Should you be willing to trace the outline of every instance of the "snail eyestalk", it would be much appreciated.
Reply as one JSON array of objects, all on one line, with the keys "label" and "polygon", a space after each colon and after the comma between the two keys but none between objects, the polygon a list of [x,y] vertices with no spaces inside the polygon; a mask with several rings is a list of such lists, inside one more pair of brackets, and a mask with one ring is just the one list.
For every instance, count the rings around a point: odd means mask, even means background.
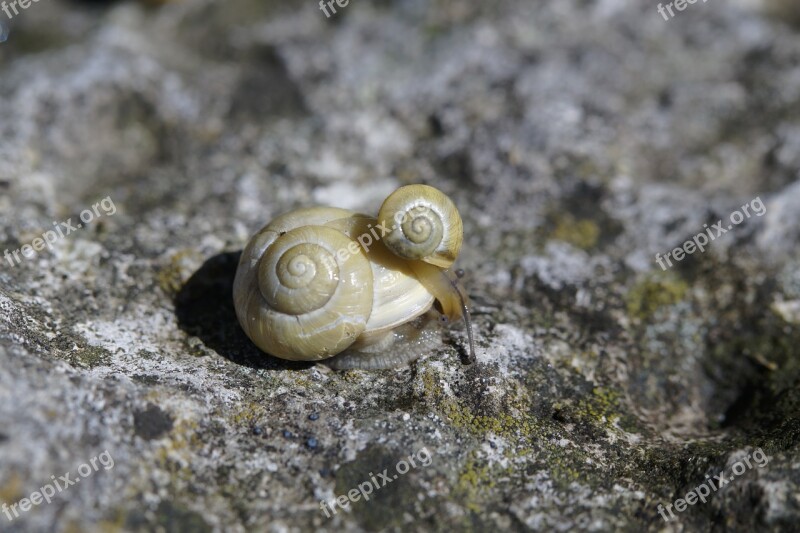
[{"label": "snail eyestalk", "polygon": [[[457,282],[449,278],[448,279],[451,285],[458,295],[462,309],[462,313],[468,337],[469,345],[469,356],[465,364],[471,364],[475,362],[476,358],[474,344],[474,339],[469,308],[459,286]],[[465,271],[461,270],[456,271],[456,275],[459,279],[463,277]]]}]

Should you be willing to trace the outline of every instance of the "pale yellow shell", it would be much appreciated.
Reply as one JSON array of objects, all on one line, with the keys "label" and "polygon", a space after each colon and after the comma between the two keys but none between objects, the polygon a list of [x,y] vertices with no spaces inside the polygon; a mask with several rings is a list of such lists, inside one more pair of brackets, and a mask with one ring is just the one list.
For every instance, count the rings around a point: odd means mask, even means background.
[{"label": "pale yellow shell", "polygon": [[392,254],[378,241],[365,250],[354,240],[378,225],[374,218],[335,208],[300,209],[278,217],[254,236],[243,251],[234,285],[234,301],[238,319],[247,335],[264,352],[289,360],[317,360],[332,357],[357,342],[368,343],[427,311],[434,301],[434,296],[418,279],[406,261]]},{"label": "pale yellow shell", "polygon": [[349,254],[343,261],[337,255],[339,250],[347,247],[351,240],[339,231],[325,226],[327,222],[351,215],[349,211],[327,208],[299,209],[279,217],[256,234],[250,241],[243,252],[234,284],[234,303],[239,321],[248,336],[263,351],[289,360],[311,360],[328,358],[348,347],[364,330],[372,309],[372,269],[364,253]]},{"label": "pale yellow shell", "polygon": [[408,260],[420,260],[442,268],[449,268],[458,256],[463,240],[463,224],[457,208],[447,196],[436,188],[425,185],[410,185],[399,188],[385,200],[378,214],[378,222],[391,230],[382,241],[395,254]]},{"label": "pale yellow shell", "polygon": [[[372,267],[373,283],[373,310],[360,340],[366,343],[382,335],[398,326],[423,314],[430,308],[434,300],[434,295],[419,279],[410,264],[387,249],[380,240],[374,239],[367,248],[366,253]],[[379,226],[376,219],[361,214],[330,223],[353,239],[366,235],[372,235],[371,230]]]}]

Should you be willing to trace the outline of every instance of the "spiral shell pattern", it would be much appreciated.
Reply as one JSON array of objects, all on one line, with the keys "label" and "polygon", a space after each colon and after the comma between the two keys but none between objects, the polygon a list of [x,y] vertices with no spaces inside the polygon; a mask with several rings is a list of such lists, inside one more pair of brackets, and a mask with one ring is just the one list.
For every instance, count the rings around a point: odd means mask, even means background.
[{"label": "spiral shell pattern", "polygon": [[405,259],[422,261],[444,268],[449,268],[454,262],[460,250],[463,238],[463,224],[457,209],[451,200],[439,190],[425,185],[410,185],[398,189],[385,200],[378,214],[378,222],[391,230],[384,238],[384,243],[393,253]]},{"label": "spiral shell pattern", "polygon": [[341,235],[334,230],[318,226],[307,226],[292,230],[277,239],[259,263],[258,270],[258,281],[261,294],[270,307],[279,312],[291,315],[301,315],[320,308],[327,304],[335,293],[339,283],[340,271],[335,254],[337,250],[329,251],[326,246],[325,237],[336,239]]},{"label": "spiral shell pattern", "polygon": [[234,301],[237,317],[247,336],[263,351],[283,359],[311,361],[328,359],[344,352],[345,359],[330,360],[329,364],[355,368],[383,368],[411,360],[385,354],[400,329],[424,316],[437,300],[441,311],[451,318],[462,316],[465,301],[444,270],[451,266],[459,253],[463,237],[463,222],[453,202],[437,189],[422,184],[399,188],[384,201],[377,218],[343,209],[322,207],[298,209],[279,216],[250,238],[242,254],[234,283]]},{"label": "spiral shell pattern", "polygon": [[373,300],[373,278],[371,264],[364,253],[336,254],[353,242],[348,236],[330,227],[310,225],[277,232],[269,225],[253,238],[243,254],[235,283],[234,297],[237,314],[248,336],[263,351],[288,360],[316,360],[328,358],[344,350],[357,339],[365,329],[372,310]]}]

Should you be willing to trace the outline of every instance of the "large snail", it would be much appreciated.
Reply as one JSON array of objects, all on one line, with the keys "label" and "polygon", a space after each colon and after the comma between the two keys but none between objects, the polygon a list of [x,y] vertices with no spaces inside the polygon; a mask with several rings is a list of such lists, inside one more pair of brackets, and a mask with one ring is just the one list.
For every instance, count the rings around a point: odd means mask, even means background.
[{"label": "large snail", "polygon": [[[386,198],[376,218],[337,208],[321,207],[299,209],[279,216],[252,237],[242,253],[234,284],[234,302],[238,320],[249,338],[263,351],[283,359],[313,361],[326,359],[333,368],[389,368],[416,358],[413,345],[428,335],[420,324],[434,305],[449,320],[464,318],[470,345],[470,360],[474,360],[474,345],[466,300],[454,276],[447,271],[457,258],[462,243],[463,229],[461,218],[453,202],[441,191],[427,185],[411,185],[400,188]],[[405,337],[413,348],[387,350],[396,337]]]}]

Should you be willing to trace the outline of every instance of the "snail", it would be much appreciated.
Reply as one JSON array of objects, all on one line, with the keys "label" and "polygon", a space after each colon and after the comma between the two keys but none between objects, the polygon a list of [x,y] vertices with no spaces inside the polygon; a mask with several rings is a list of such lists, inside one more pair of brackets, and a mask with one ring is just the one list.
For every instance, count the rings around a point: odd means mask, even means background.
[{"label": "snail", "polygon": [[[467,300],[459,285],[457,276],[448,271],[458,256],[463,238],[462,220],[452,200],[439,190],[426,185],[410,185],[399,188],[385,199],[376,217],[332,207],[301,208],[278,216],[254,235],[243,250],[234,281],[234,303],[237,317],[245,333],[260,350],[280,358],[299,361],[326,361],[332,368],[390,368],[415,359],[431,339],[430,317],[436,308],[443,320],[463,319],[466,324],[470,348],[469,361],[474,360],[474,343]],[[405,348],[386,350],[398,339],[405,340]]]}]

